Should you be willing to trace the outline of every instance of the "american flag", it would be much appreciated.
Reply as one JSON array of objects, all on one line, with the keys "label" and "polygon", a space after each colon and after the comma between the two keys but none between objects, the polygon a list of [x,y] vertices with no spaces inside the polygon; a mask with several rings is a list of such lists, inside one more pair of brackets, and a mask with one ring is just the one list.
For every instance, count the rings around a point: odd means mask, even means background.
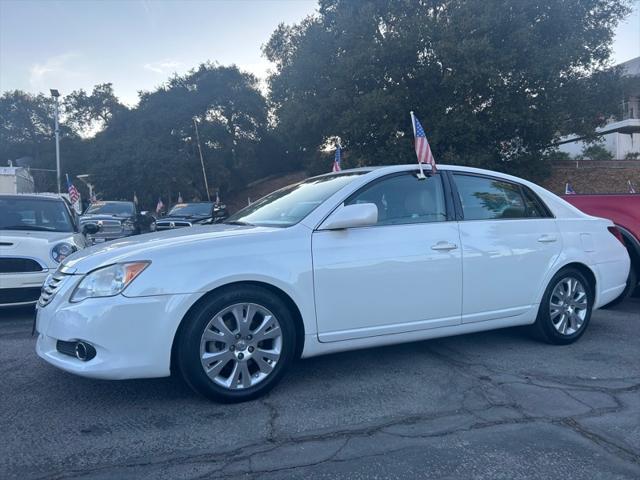
[{"label": "american flag", "polygon": [[333,165],[332,170],[334,172],[340,172],[341,170],[341,146],[338,144],[336,147]]},{"label": "american flag", "polygon": [[156,213],[158,213],[158,214],[164,209],[164,205],[160,197],[158,200],[158,202],[156,208]]},{"label": "american flag", "polygon": [[634,186],[633,182],[630,180],[628,180],[629,193],[633,194],[637,193]]},{"label": "american flag", "polygon": [[565,194],[567,195],[572,194],[576,194],[576,193],[572,186],[569,182],[567,182],[565,188]]},{"label": "american flag", "polygon": [[71,182],[69,178],[68,173],[66,176],[67,182],[69,199],[71,204],[74,205],[77,203],[80,198],[80,194],[78,190],[76,188]]},{"label": "american flag", "polygon": [[415,149],[418,161],[419,164],[423,163],[431,165],[432,172],[436,172],[436,164],[428,141],[424,129],[415,115],[411,111],[411,117],[412,117],[415,141]]}]

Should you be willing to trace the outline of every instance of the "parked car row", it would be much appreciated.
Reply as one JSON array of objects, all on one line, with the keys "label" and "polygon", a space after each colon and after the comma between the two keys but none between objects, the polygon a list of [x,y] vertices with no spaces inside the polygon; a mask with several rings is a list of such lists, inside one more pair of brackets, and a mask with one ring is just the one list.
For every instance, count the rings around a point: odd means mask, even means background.
[{"label": "parked car row", "polygon": [[159,231],[196,225],[201,225],[221,222],[228,217],[226,205],[212,202],[194,202],[192,203],[179,203],[172,207],[166,216],[156,221],[156,229]]},{"label": "parked car row", "polygon": [[92,243],[100,243],[133,235],[150,232],[155,230],[156,219],[145,211],[139,212],[135,203],[130,201],[98,201],[92,203],[85,211],[80,218],[80,222],[82,226],[92,225],[96,228],[90,228],[91,232],[89,237]]},{"label": "parked car row", "polygon": [[84,248],[95,244],[160,230],[219,222],[227,217],[225,205],[208,202],[179,204],[173,207],[168,217],[158,220],[148,212],[138,210],[134,202],[122,201],[100,201],[92,203],[79,218],[64,196],[51,194],[28,194],[4,195],[0,196],[0,307],[35,304],[41,293],[41,289],[48,274],[56,270],[61,262],[69,255]]}]

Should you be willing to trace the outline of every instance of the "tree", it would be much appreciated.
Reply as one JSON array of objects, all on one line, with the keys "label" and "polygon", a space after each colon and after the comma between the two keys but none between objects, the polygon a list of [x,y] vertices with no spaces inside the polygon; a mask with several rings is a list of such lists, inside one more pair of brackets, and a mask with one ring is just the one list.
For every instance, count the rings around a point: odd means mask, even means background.
[{"label": "tree", "polygon": [[271,92],[270,101],[277,118],[276,130],[286,141],[287,148],[309,162],[318,156],[318,150],[330,136],[340,136],[348,154],[347,165],[415,162],[409,111],[414,110],[426,129],[437,161],[479,165],[536,177],[542,168],[536,162],[562,134],[574,133],[591,137],[596,127],[615,111],[620,87],[619,71],[608,68],[614,26],[629,10],[628,2],[616,0],[508,0],[487,2],[482,0],[372,0],[364,3],[345,0],[320,0],[319,13],[294,26],[279,25],[264,48],[265,56],[276,64],[276,70],[269,80]]},{"label": "tree", "polygon": [[235,67],[223,67],[212,64],[203,64],[183,76],[175,76],[157,90],[141,94],[139,105],[134,109],[122,111],[110,118],[105,129],[93,139],[91,172],[98,189],[107,198],[132,198],[135,191],[141,202],[149,207],[153,206],[160,195],[166,204],[175,200],[180,192],[185,199],[207,199],[196,142],[194,120],[197,121],[206,169],[212,196],[218,188],[224,193],[264,174],[269,168],[269,162],[260,146],[266,134],[267,118],[266,101],[257,88],[257,79],[251,75],[241,72]]},{"label": "tree", "polygon": [[73,127],[77,132],[87,136],[105,128],[116,114],[120,113],[127,109],[124,105],[120,103],[113,90],[111,83],[105,83],[94,86],[92,93],[88,95],[83,89],[77,90],[72,92],[64,98],[63,104],[66,123]]},{"label": "tree", "polygon": [[[0,163],[5,165],[7,161],[26,157],[30,158],[29,165],[34,168],[34,173],[38,189],[44,191],[56,191],[56,173],[45,171],[55,169],[54,111],[53,100],[49,97],[42,94],[34,95],[16,90],[5,92],[0,98]],[[63,172],[74,171],[75,165],[79,163],[83,157],[84,146],[73,130],[62,124],[60,129]]]},{"label": "tree", "polygon": [[602,144],[592,144],[583,148],[581,153],[580,158],[584,160],[613,160],[613,154],[606,149]]},{"label": "tree", "polygon": [[38,159],[42,156],[44,147],[51,141],[53,134],[53,104],[51,99],[41,94],[34,95],[17,90],[16,91],[6,92],[0,97],[0,160],[3,164],[8,160],[14,160],[21,157],[30,157]]}]

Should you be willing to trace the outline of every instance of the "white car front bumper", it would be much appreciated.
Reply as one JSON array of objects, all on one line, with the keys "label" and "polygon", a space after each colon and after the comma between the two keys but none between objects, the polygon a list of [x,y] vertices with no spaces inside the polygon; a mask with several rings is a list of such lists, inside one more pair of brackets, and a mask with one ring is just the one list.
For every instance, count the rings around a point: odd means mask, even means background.
[{"label": "white car front bumper", "polygon": [[[37,308],[36,327],[38,334],[36,349],[38,355],[50,364],[69,372],[88,377],[106,379],[124,379],[162,377],[170,375],[171,350],[177,327],[189,307],[191,295],[183,294],[129,298],[122,295],[106,298],[88,299],[78,303],[70,303],[64,298],[56,298],[47,306]],[[58,342],[86,342],[95,349],[95,357],[86,362],[58,349]],[[60,291],[61,297],[69,296],[69,292]]]},{"label": "white car front bumper", "polygon": [[41,288],[50,270],[46,269],[38,272],[4,273],[0,274],[0,307],[24,305],[34,304],[37,300]]}]

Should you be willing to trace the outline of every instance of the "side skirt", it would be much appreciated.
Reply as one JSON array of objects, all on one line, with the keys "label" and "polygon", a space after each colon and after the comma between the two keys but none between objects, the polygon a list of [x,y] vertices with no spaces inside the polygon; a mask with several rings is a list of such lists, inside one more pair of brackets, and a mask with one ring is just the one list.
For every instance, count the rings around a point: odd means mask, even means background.
[{"label": "side skirt", "polygon": [[325,343],[319,342],[317,334],[310,334],[305,336],[305,345],[301,358],[305,358],[327,354],[374,347],[419,341],[478,332],[533,324],[537,315],[538,305],[525,314],[518,316],[457,325],[434,328],[424,330],[384,335]]}]

